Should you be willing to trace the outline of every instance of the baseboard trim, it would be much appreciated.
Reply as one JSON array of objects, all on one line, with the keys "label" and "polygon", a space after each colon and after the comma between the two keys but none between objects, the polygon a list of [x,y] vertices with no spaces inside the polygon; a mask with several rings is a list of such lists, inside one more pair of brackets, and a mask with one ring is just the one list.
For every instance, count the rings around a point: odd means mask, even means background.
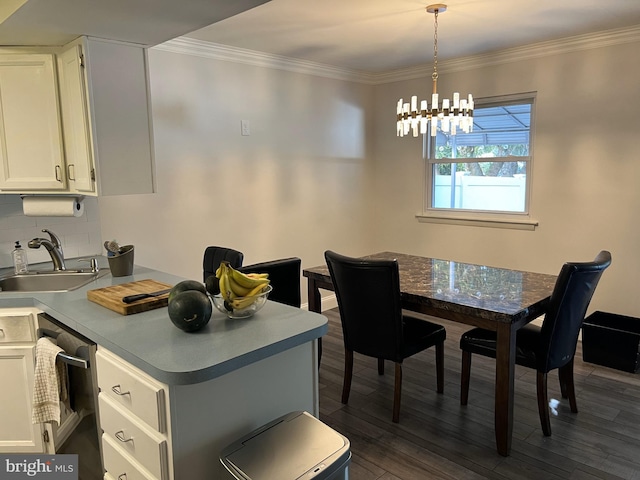
[{"label": "baseboard trim", "polygon": [[[321,306],[323,312],[338,307],[337,300],[335,294],[331,294],[321,298]],[[308,310],[308,302],[301,305],[302,309]]]}]

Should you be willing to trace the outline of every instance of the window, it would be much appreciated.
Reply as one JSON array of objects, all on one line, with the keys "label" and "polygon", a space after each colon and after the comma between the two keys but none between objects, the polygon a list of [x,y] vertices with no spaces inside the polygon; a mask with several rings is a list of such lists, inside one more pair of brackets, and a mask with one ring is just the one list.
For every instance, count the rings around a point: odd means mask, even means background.
[{"label": "window", "polygon": [[476,101],[473,132],[468,134],[449,135],[439,131],[436,137],[425,136],[425,145],[427,172],[426,210],[430,213],[445,212],[479,212],[491,214],[527,214],[530,188],[531,155],[531,125],[535,96],[531,93]]}]

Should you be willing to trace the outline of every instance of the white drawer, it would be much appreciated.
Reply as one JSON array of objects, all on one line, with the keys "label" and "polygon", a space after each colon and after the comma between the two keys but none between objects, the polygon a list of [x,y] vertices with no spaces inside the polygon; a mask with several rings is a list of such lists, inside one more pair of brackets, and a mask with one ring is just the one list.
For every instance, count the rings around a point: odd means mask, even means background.
[{"label": "white drawer", "polygon": [[125,453],[120,452],[111,439],[103,435],[102,440],[104,467],[110,477],[119,480],[157,480],[133,459]]},{"label": "white drawer", "polygon": [[124,450],[148,470],[156,477],[164,480],[169,478],[168,471],[167,446],[166,438],[130,414],[116,403],[107,395],[99,393],[99,404],[100,424],[105,436],[113,440],[120,450]]},{"label": "white drawer", "polygon": [[96,354],[98,384],[100,391],[106,394],[120,405],[124,406],[141,419],[159,432],[166,433],[165,392],[164,386],[145,373],[104,349],[99,348]]},{"label": "white drawer", "polygon": [[0,317],[0,344],[18,343],[25,342],[36,342],[35,333],[34,320],[31,315],[19,315],[15,316],[4,316]]}]

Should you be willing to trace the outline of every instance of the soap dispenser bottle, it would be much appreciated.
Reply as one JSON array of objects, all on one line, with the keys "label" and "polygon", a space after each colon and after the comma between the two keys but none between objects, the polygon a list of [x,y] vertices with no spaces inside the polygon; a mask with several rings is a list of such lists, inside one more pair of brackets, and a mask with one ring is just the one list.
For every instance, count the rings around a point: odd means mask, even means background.
[{"label": "soap dispenser bottle", "polygon": [[19,241],[15,241],[15,247],[12,253],[14,268],[16,274],[28,272],[28,261],[26,252],[21,246]]}]

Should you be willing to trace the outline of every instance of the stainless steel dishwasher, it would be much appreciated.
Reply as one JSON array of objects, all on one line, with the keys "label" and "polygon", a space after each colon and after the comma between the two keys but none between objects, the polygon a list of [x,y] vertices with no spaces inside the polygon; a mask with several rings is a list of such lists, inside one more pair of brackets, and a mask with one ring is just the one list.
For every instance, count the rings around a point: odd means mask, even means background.
[{"label": "stainless steel dishwasher", "polygon": [[61,402],[61,421],[59,426],[52,424],[52,438],[47,440],[53,444],[55,453],[78,455],[78,472],[80,480],[102,479],[104,474],[100,449],[100,439],[101,431],[98,418],[97,381],[95,369],[95,360],[96,344],[74,331],[63,325],[47,314],[41,312],[38,316],[38,337],[48,337],[65,351],[58,354],[57,360],[67,364],[68,378],[68,402]]}]

